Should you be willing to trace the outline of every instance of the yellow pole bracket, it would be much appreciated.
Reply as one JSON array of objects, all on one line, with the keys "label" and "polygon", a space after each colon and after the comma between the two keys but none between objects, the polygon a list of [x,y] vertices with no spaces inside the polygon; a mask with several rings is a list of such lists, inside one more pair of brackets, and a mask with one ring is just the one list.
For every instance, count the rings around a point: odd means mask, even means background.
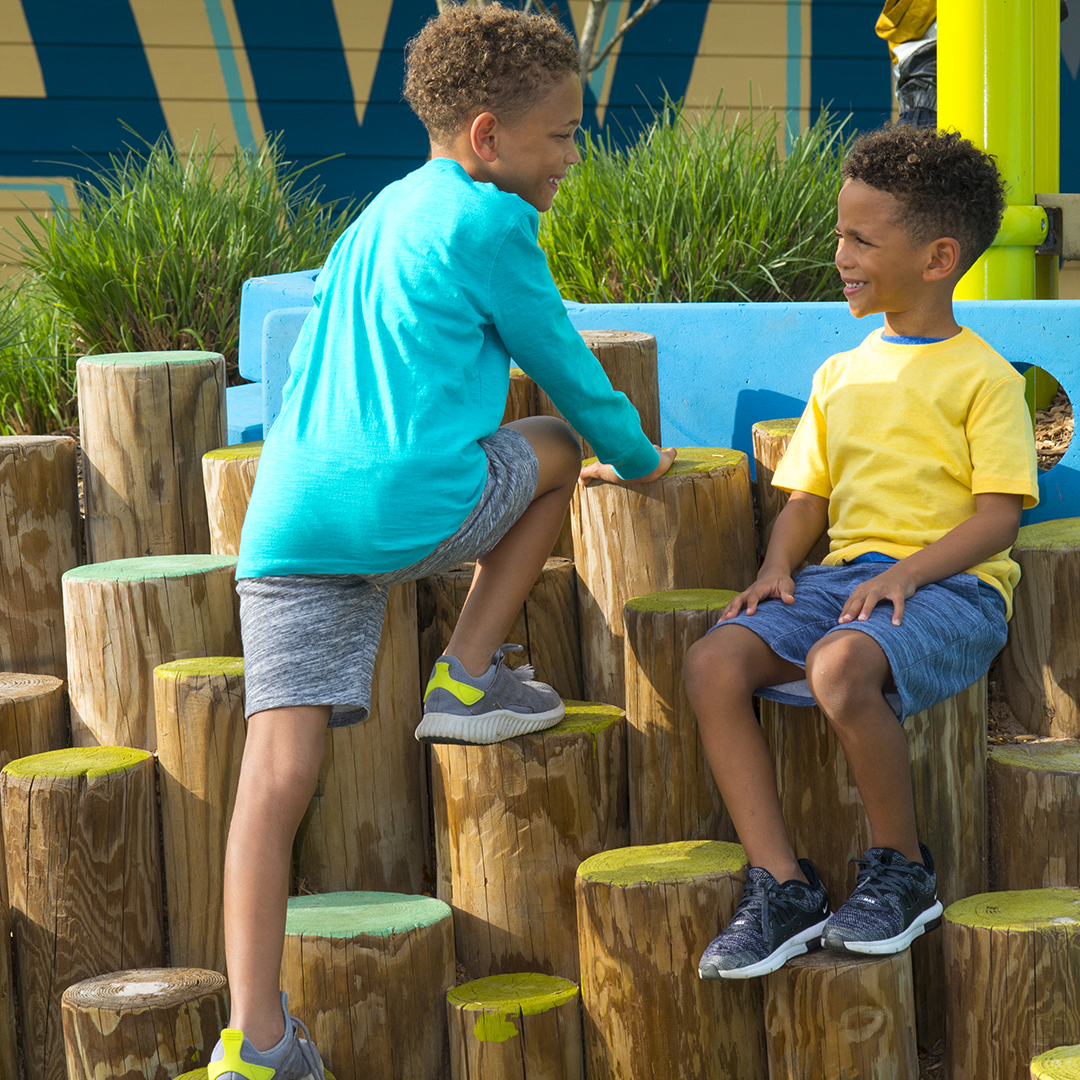
[{"label": "yellow pole bracket", "polygon": [[1040,246],[1047,238],[1049,225],[1047,212],[1042,206],[1008,205],[1005,210],[999,231],[993,242],[993,246]]}]

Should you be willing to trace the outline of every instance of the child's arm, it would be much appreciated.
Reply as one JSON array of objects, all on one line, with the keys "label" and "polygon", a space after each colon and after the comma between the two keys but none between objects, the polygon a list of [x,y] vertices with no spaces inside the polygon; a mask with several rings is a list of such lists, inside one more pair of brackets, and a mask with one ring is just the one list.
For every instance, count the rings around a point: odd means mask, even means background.
[{"label": "child's arm", "polygon": [[775,522],[764,560],[753,585],[734,598],[721,613],[721,620],[733,617],[744,610],[747,615],[753,615],[760,600],[778,597],[788,604],[794,603],[793,574],[828,526],[829,499],[803,491],[794,490]]},{"label": "child's arm", "polygon": [[596,461],[582,467],[580,471],[578,483],[586,487],[591,480],[598,480],[614,483],[646,483],[658,479],[667,472],[677,455],[677,449],[656,447],[660,458],[659,464],[653,471],[646,475],[629,479],[621,478],[611,465]]},{"label": "child's arm", "polygon": [[839,618],[840,623],[865,620],[878,603],[889,600],[894,606],[893,625],[900,625],[906,600],[921,586],[965,571],[1011,547],[1017,537],[1023,501],[1022,494],[984,493],[975,495],[976,513],[933,543],[896,563],[887,570],[856,588],[848,599]]}]

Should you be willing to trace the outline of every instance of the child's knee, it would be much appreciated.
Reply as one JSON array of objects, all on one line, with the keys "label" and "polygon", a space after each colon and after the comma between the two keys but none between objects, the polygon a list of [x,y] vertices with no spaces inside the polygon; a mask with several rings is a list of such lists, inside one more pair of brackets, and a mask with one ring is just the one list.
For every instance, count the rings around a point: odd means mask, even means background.
[{"label": "child's knee", "polygon": [[860,714],[868,698],[880,696],[890,672],[888,662],[880,646],[869,635],[856,631],[830,634],[814,645],[808,653],[806,663],[806,680],[815,700],[834,725],[851,714]]}]

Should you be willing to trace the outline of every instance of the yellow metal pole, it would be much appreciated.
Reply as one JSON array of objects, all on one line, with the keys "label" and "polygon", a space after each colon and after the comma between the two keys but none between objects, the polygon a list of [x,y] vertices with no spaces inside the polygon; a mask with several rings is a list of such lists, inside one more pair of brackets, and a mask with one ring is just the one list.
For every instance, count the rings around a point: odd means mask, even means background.
[{"label": "yellow metal pole", "polygon": [[[1060,0],[1035,0],[1034,66],[1034,158],[1035,188],[1037,193],[1055,193],[1059,192],[1060,126]],[[1057,300],[1059,260],[1056,256],[1036,256],[1036,298]]]}]

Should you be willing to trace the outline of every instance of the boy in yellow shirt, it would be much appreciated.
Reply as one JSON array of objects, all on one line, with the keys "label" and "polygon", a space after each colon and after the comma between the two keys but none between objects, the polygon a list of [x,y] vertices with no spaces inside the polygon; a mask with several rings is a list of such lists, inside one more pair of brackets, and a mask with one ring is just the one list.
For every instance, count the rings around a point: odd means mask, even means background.
[{"label": "boy in yellow shirt", "polygon": [[[1019,569],[1009,556],[1023,509],[1037,503],[1036,460],[1022,377],[973,332],[955,323],[952,306],[953,287],[995,237],[1005,205],[994,160],[958,135],[904,125],[860,137],[845,160],[838,210],[836,263],[853,316],[884,314],[884,324],[854,350],[831,357],[815,374],[811,398],[773,482],[792,495],[778,518],[757,580],[727,606],[718,625],[688,653],[686,683],[712,770],[751,864],[737,913],[701,957],[699,972],[705,978],[746,978],[766,974],[813,947],[878,954],[899,952],[941,919],[933,860],[917,834],[906,740],[900,721],[962,690],[981,676],[1003,644]],[[803,679],[837,734],[869,818],[873,845],[861,860],[855,892],[834,913],[811,860],[795,856],[784,824],[770,755],[751,704],[755,689]],[[825,565],[796,570],[826,527],[831,541]]]}]

